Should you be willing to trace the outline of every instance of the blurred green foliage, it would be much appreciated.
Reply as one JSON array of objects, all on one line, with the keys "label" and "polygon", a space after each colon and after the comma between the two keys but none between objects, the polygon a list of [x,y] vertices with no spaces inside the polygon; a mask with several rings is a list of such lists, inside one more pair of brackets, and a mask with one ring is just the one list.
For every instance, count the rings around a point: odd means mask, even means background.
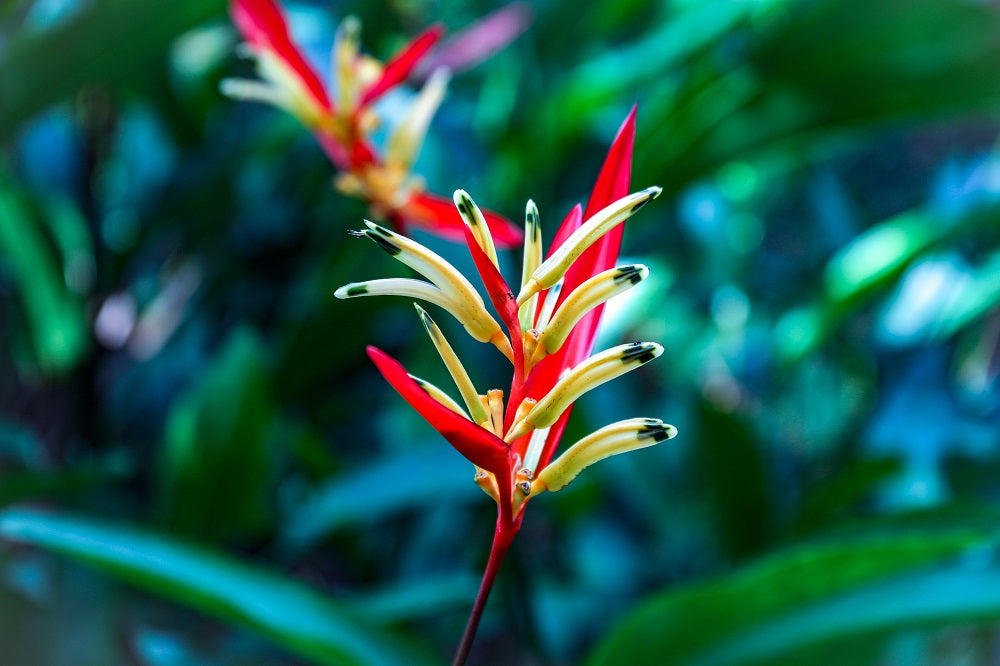
[{"label": "blurred green foliage", "polygon": [[[624,254],[652,266],[654,278],[606,312],[604,347],[634,338],[662,341],[668,352],[631,380],[586,395],[574,412],[565,440],[631,414],[663,417],[681,430],[672,443],[599,464],[561,493],[537,499],[502,573],[472,654],[471,663],[721,663],[991,663],[997,624],[996,514],[1000,500],[1000,225],[1000,76],[1000,10],[976,0],[631,0],[587,6],[554,0],[533,5],[530,30],[484,62],[455,76],[416,168],[435,192],[464,188],[480,203],[517,219],[529,196],[538,203],[547,239],[571,205],[586,196],[613,132],[634,102],[640,103],[633,186],[662,185],[666,193],[626,228]],[[346,235],[369,212],[330,188],[332,169],[307,133],[278,111],[221,98],[219,79],[249,73],[220,0],[0,1],[0,444],[0,639],[7,663],[152,664],[418,663],[444,660],[454,648],[473,598],[492,529],[492,505],[471,482],[472,470],[382,382],[363,356],[364,344],[378,344],[439,386],[447,380],[407,303],[372,299],[336,303],[331,292],[347,282],[404,272]],[[339,18],[351,12],[363,19],[365,49],[382,58],[436,19],[455,33],[498,7],[496,3],[290,3],[293,31],[322,68]],[[501,386],[504,362],[438,317],[479,386]],[[462,247],[419,237],[466,271],[473,267]],[[520,268],[514,256],[501,258],[509,278]],[[383,112],[399,113],[400,98],[388,97]]]}]

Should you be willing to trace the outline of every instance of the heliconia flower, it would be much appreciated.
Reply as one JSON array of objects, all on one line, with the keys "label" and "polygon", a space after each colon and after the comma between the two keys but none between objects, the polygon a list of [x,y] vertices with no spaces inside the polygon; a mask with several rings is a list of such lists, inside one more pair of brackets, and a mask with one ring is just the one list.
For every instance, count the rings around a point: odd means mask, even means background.
[{"label": "heliconia flower", "polygon": [[485,301],[455,267],[422,245],[370,222],[356,236],[368,238],[425,279],[385,278],[346,285],[335,292],[338,298],[380,295],[400,295],[436,305],[456,318],[474,339],[492,344],[514,365],[508,401],[500,388],[481,393],[438,326],[424,309],[417,305],[419,317],[457,387],[462,401],[453,400],[444,390],[412,375],[382,351],[370,346],[367,353],[394,389],[475,466],[474,480],[498,505],[498,516],[489,565],[456,663],[462,663],[500,560],[520,526],[526,504],[536,494],[561,490],[588,466],[610,456],[651,445],[674,437],[677,429],[657,419],[633,418],[608,425],[581,439],[553,460],[574,401],[586,392],[660,356],[664,347],[652,342],[632,342],[591,354],[604,302],[642,282],[650,271],[641,264],[616,266],[623,222],[661,193],[655,186],[629,194],[635,110],[619,131],[598,178],[585,212],[579,205],[569,213],[556,233],[552,250],[544,260],[538,210],[530,200],[527,205],[521,289],[516,297],[498,269],[497,240],[481,210],[466,192],[457,190],[453,201],[464,223],[466,242],[499,322],[485,309]]},{"label": "heliconia flower", "polygon": [[[291,38],[285,16],[275,0],[230,0],[230,13],[250,55],[256,60],[261,80],[227,79],[222,82],[223,93],[233,98],[263,102],[281,108],[294,116],[310,131],[339,172],[334,184],[341,192],[367,200],[374,213],[404,231],[408,224],[452,240],[464,239],[463,222],[447,199],[425,192],[423,180],[411,173],[432,118],[445,96],[449,75],[443,67],[432,73],[400,123],[392,129],[384,147],[380,148],[371,141],[372,132],[382,123],[372,105],[389,91],[403,83],[444,34],[444,26],[434,25],[416,37],[385,64],[360,51],[360,22],[354,17],[346,17],[338,28],[332,51],[332,74],[337,84],[328,87]],[[501,215],[487,212],[487,221],[502,248],[517,245],[521,240],[521,230]]]}]

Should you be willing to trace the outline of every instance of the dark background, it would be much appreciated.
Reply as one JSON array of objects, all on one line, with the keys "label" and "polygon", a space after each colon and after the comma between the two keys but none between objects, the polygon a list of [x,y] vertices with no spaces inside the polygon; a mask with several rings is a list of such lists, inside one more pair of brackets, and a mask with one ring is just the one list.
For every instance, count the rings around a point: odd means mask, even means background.
[{"label": "dark background", "polygon": [[[594,466],[564,491],[535,499],[499,581],[472,654],[472,663],[766,663],[991,664],[1000,652],[1000,568],[995,555],[1000,507],[997,350],[1000,333],[1000,155],[1000,7],[968,0],[664,0],[658,3],[623,0],[586,7],[558,0],[522,7],[534,16],[528,31],[478,66],[456,73],[416,168],[434,192],[466,188],[479,203],[519,220],[528,197],[538,204],[547,240],[571,205],[585,199],[615,130],[635,101],[639,104],[633,187],[662,186],[665,193],[627,224],[622,257],[650,265],[652,277],[607,312],[599,348],[638,338],[663,342],[663,358],[579,401],[565,441],[621,418],[652,415],[678,426],[676,440]],[[252,75],[221,2],[200,0],[0,0],[0,549],[0,660],[5,664],[140,664],[435,663],[448,658],[461,633],[487,552],[495,507],[472,483],[471,467],[391,391],[364,356],[365,344],[379,344],[419,375],[446,387],[447,379],[409,304],[401,299],[334,300],[333,289],[347,282],[407,273],[386,255],[346,234],[366,215],[364,205],[331,189],[332,169],[307,132],[279,110],[221,97],[220,78]],[[351,12],[362,18],[364,49],[383,59],[435,20],[458,32],[498,4],[400,1],[290,4],[294,33],[316,63],[325,63],[336,22]],[[507,386],[505,362],[444,316],[436,316],[480,386]],[[418,239],[471,272],[467,250],[418,233]],[[390,118],[415,88],[403,88],[381,103]],[[520,261],[513,252],[501,264],[513,281]]]}]

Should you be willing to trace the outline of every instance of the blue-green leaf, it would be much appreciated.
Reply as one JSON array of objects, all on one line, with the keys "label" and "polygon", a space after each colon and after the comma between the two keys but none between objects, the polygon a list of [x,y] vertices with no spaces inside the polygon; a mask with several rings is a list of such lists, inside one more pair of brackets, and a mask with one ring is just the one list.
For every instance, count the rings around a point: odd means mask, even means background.
[{"label": "blue-green leaf", "polygon": [[0,512],[0,540],[35,546],[77,560],[142,589],[193,608],[238,626],[255,631],[292,652],[317,663],[370,665],[383,664],[430,663],[424,654],[361,622],[351,611],[319,592],[278,573],[259,569],[212,551],[134,527],[80,516],[50,513],[31,509],[15,508]]},{"label": "blue-green leaf", "polygon": [[88,342],[87,322],[80,298],[69,290],[65,277],[67,266],[53,249],[51,239],[42,222],[41,216],[34,208],[25,194],[0,176],[0,266],[9,270],[17,286],[26,325],[38,365],[46,371],[55,372],[65,371],[75,365],[87,348]]},{"label": "blue-green leaf", "polygon": [[626,663],[634,665],[668,663],[678,665],[781,663],[819,643],[849,639],[921,623],[1000,617],[1000,571],[962,563],[954,557],[975,547],[994,543],[998,533],[988,520],[960,520],[954,514],[945,520],[877,526],[819,540],[778,552],[723,578],[663,591],[651,597],[623,619],[598,646],[588,662],[591,666]]},{"label": "blue-green leaf", "polygon": [[270,375],[263,343],[248,329],[238,329],[228,339],[216,358],[192,389],[178,400],[169,415],[159,469],[162,510],[172,530],[220,539],[247,537],[260,532],[267,524],[273,462],[267,439],[275,409],[270,390]]}]

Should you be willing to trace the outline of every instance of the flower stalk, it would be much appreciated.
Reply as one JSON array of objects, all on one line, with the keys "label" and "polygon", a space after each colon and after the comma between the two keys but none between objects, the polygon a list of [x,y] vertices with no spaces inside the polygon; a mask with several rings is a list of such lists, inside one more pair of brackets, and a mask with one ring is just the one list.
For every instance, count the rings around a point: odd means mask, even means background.
[{"label": "flower stalk", "polygon": [[526,507],[535,496],[564,488],[587,467],[610,456],[656,444],[676,436],[676,428],[653,418],[630,419],[608,425],[579,440],[553,461],[574,402],[585,393],[662,355],[663,347],[655,342],[632,342],[592,354],[597,327],[605,301],[639,284],[649,273],[643,265],[616,266],[622,223],[660,193],[657,186],[628,194],[634,127],[634,109],[613,143],[585,211],[577,206],[564,220],[555,237],[554,248],[544,260],[538,212],[532,201],[526,205],[524,264],[517,298],[499,271],[495,239],[481,209],[464,190],[456,191],[453,201],[465,225],[466,242],[498,321],[486,310],[485,301],[463,275],[442,258],[416,242],[370,223],[354,235],[367,238],[426,279],[392,278],[349,284],[335,291],[338,298],[391,294],[416,298],[440,307],[457,319],[474,339],[495,345],[513,365],[509,392],[495,388],[479,394],[469,373],[430,315],[418,305],[417,314],[459,391],[464,407],[438,388],[408,374],[400,364],[374,346],[367,353],[392,387],[475,466],[474,481],[498,504],[494,538],[480,588],[453,663],[465,663],[500,565],[521,525]]},{"label": "flower stalk", "polygon": [[513,541],[516,531],[509,530],[503,531],[499,524],[496,528],[484,572],[469,618],[453,659],[453,666],[463,666],[466,662],[476,634],[491,591],[503,560]]}]

